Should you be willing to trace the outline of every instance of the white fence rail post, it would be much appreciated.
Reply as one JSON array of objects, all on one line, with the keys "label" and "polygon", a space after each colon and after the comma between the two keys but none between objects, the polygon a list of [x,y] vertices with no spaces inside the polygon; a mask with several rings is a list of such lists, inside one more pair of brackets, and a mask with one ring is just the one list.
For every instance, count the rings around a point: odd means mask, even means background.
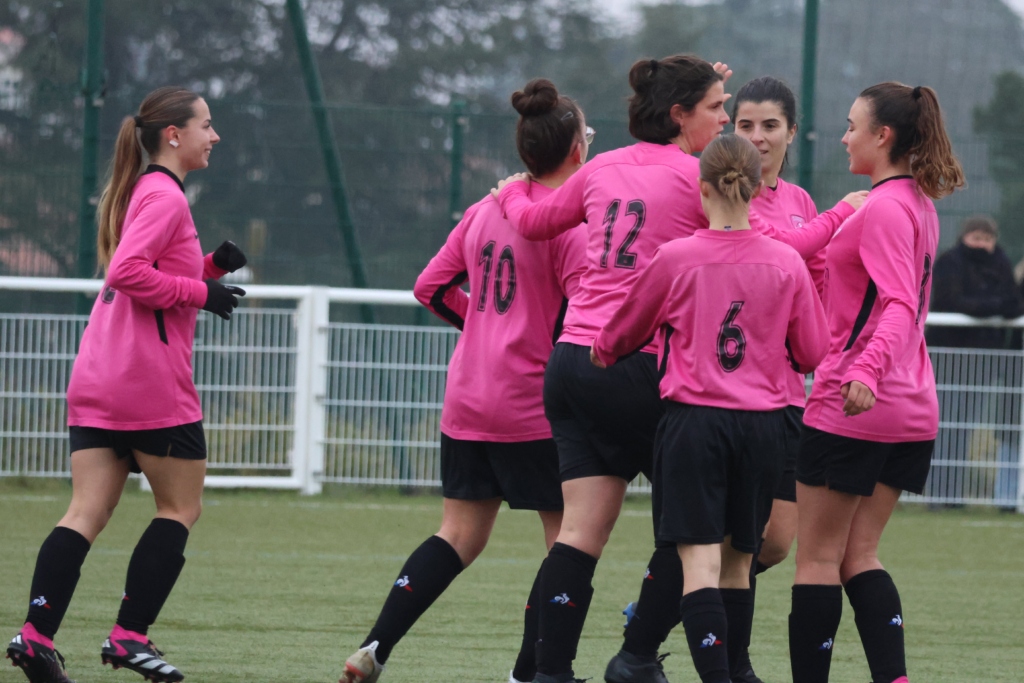
[{"label": "white fence rail post", "polygon": [[306,454],[302,471],[301,493],[308,495],[319,494],[322,490],[322,478],[324,467],[324,458],[326,419],[325,401],[327,392],[328,331],[330,302],[328,287],[313,287],[309,300],[310,312],[308,323],[309,344],[307,373],[303,376],[308,407],[305,422],[300,425],[297,421],[296,430],[302,429],[305,434]]}]

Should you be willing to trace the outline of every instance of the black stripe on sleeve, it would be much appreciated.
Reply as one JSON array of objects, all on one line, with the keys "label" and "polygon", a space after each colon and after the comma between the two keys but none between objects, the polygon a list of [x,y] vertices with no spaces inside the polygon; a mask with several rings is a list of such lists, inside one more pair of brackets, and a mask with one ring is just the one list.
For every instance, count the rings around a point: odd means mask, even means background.
[{"label": "black stripe on sleeve", "polygon": [[799,373],[800,371],[800,367],[793,355],[791,346],[790,341],[787,336],[785,342],[785,346],[788,355],[788,359],[793,370]]},{"label": "black stripe on sleeve", "polygon": [[569,302],[568,298],[563,297],[563,300],[555,322],[552,340],[553,345],[557,344],[559,338],[563,330],[564,322]]},{"label": "black stripe on sleeve", "polygon": [[666,323],[663,327],[665,332],[664,335],[662,360],[659,369],[659,380],[664,377],[667,371],[668,357],[669,359],[670,341],[671,337],[674,332],[674,328]]},{"label": "black stripe on sleeve", "polygon": [[[169,345],[168,337],[167,337],[164,319],[164,311],[161,309],[154,310],[159,337],[162,343]],[[153,267],[159,271],[158,261],[155,261]]]},{"label": "black stripe on sleeve", "polygon": [[464,283],[468,277],[468,271],[462,271],[454,276],[449,282],[444,285],[439,286],[430,299],[429,305],[438,315],[446,320],[461,331],[464,327],[464,318],[444,303],[444,298],[447,292],[454,287],[457,287]]},{"label": "black stripe on sleeve", "polygon": [[851,349],[865,326],[869,318],[877,297],[877,285],[870,279],[862,305],[854,324],[851,335],[843,350],[844,352]]}]

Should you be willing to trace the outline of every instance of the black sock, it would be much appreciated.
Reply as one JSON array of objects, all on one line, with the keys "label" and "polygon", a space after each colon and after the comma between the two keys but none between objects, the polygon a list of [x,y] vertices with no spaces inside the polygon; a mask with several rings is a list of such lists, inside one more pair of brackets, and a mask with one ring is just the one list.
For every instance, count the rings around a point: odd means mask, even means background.
[{"label": "black sock", "polygon": [[543,561],[534,581],[524,611],[524,623],[523,636],[520,650],[511,675],[518,681],[532,681],[536,673],[536,644],[538,637],[539,611],[539,595],[541,575],[544,569],[545,563]]},{"label": "black sock", "polygon": [[166,600],[174,586],[185,563],[184,551],[189,534],[188,529],[178,521],[164,518],[155,518],[141,537],[134,550],[128,568],[124,594],[116,623],[124,629],[146,635],[149,627],[155,622]]},{"label": "black sock", "polygon": [[555,542],[544,564],[540,579],[540,615],[536,657],[537,671],[549,675],[571,673],[573,662],[593,593],[592,580],[598,559],[574,547]]},{"label": "black sock", "polygon": [[40,547],[31,585],[30,605],[26,619],[42,635],[52,640],[60,626],[71,600],[80,577],[80,570],[90,548],[90,542],[78,532],[66,527],[57,526],[51,532]]},{"label": "black sock", "polygon": [[889,683],[906,674],[903,619],[900,597],[890,575],[883,568],[859,573],[846,583],[846,592],[854,611],[856,622],[874,683]]},{"label": "black sock", "polygon": [[447,541],[435,535],[428,538],[409,556],[402,568],[383,606],[375,624],[361,647],[365,647],[374,641],[379,643],[376,653],[377,661],[383,665],[390,655],[392,649],[461,572],[464,568],[461,559],[456,551]]},{"label": "black sock", "polygon": [[679,621],[677,602],[682,594],[682,566],[675,543],[663,545],[659,543],[648,564],[634,615],[627,625],[622,649],[642,659],[653,659],[671,631]]},{"label": "black sock", "polygon": [[842,587],[838,585],[797,584],[792,587],[792,608],[789,617],[789,635],[791,664],[794,683],[820,683],[828,679],[834,640],[842,615]]},{"label": "black sock", "polygon": [[728,658],[730,674],[735,677],[746,672],[750,662],[746,652],[749,646],[754,612],[754,592],[750,589],[720,589],[721,598],[727,618],[728,628]]},{"label": "black sock", "polygon": [[679,604],[680,618],[684,627],[689,648],[694,665],[702,683],[730,683],[728,664],[728,628],[726,612],[719,588],[703,588],[683,596]]}]

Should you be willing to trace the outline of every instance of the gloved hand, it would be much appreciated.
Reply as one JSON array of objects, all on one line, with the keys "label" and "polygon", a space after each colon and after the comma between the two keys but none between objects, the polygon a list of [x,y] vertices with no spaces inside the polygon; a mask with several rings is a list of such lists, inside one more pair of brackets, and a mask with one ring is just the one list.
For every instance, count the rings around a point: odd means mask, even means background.
[{"label": "gloved hand", "polygon": [[232,311],[237,307],[239,302],[236,296],[245,296],[245,291],[239,287],[221,284],[218,280],[210,278],[204,281],[207,287],[208,293],[206,302],[202,308],[215,314],[225,320],[230,320]]},{"label": "gloved hand", "polygon": [[237,245],[230,241],[225,241],[214,251],[212,260],[215,266],[221,269],[232,273],[245,266],[247,262],[247,258]]}]

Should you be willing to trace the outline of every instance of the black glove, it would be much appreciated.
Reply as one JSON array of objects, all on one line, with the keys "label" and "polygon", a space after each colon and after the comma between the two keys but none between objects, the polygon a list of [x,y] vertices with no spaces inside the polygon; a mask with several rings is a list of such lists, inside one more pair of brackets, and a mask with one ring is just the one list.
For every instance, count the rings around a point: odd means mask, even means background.
[{"label": "black glove", "polygon": [[246,265],[247,259],[243,252],[232,241],[224,241],[213,253],[213,264],[220,269],[233,273]]},{"label": "black glove", "polygon": [[245,291],[239,287],[222,285],[218,280],[210,278],[204,281],[207,287],[208,293],[206,302],[202,308],[215,314],[226,320],[230,320],[232,311],[237,307],[239,302],[236,296],[245,296]]}]

